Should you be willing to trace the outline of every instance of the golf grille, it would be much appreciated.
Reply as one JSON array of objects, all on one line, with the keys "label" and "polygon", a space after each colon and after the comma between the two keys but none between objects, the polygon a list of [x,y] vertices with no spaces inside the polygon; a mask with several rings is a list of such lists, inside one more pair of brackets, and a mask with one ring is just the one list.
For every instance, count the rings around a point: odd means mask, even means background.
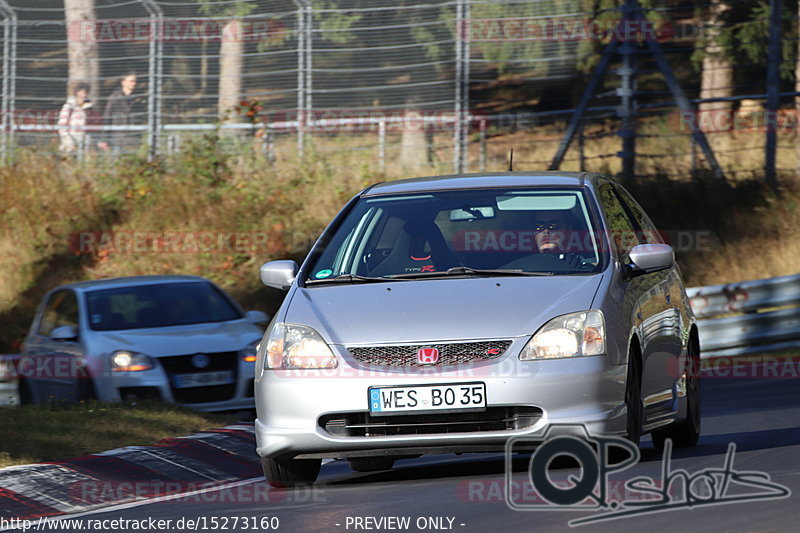
[{"label": "golf grille", "polygon": [[[464,343],[378,346],[356,347],[348,347],[349,354],[357,361],[367,365],[393,367],[450,366],[495,359],[502,356],[511,345],[511,341],[495,340],[487,341]],[[439,351],[439,358],[436,363],[421,365],[417,355],[418,350],[434,348]]]}]

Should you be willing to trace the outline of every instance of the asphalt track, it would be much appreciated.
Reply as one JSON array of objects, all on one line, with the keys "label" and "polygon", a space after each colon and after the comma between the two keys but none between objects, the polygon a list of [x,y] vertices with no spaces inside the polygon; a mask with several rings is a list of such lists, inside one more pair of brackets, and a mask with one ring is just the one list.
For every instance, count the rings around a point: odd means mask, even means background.
[{"label": "asphalt track", "polygon": [[[251,481],[241,485],[166,501],[84,515],[81,520],[100,520],[104,531],[151,531],[139,523],[109,522],[113,520],[171,520],[170,526],[154,527],[161,531],[271,531],[277,517],[281,532],[406,531],[516,532],[570,530],[569,521],[594,517],[605,511],[544,509],[540,498],[525,487],[528,457],[516,459],[511,494],[532,511],[512,511],[502,498],[505,483],[503,455],[480,455],[440,455],[399,461],[394,470],[367,474],[353,472],[345,461],[335,461],[323,466],[319,481],[313,488],[265,493],[263,481]],[[788,488],[792,493],[781,499],[751,499],[746,495],[771,493],[764,489],[729,481],[725,488],[719,473],[715,490],[721,500],[714,505],[681,506],[686,494],[676,488],[672,500],[678,506],[671,510],[578,526],[577,531],[638,531],[717,532],[730,531],[787,532],[800,530],[800,379],[790,373],[786,378],[705,377],[702,384],[703,432],[700,443],[694,448],[674,450],[670,470],[685,469],[689,475],[698,474],[691,493],[707,499],[710,485],[699,479],[707,469],[724,469],[729,443],[737,444],[730,472],[758,471],[769,475],[771,482]],[[640,476],[662,479],[662,458],[647,438],[641,446],[642,459],[637,465],[611,476],[609,500],[643,501],[649,497],[640,492],[623,490],[620,481]],[[553,472],[554,478],[580,474],[580,470],[563,467]],[[63,523],[40,531],[77,531]],[[723,501],[738,496],[747,497],[739,501]],[[652,505],[637,508],[656,510]]]}]

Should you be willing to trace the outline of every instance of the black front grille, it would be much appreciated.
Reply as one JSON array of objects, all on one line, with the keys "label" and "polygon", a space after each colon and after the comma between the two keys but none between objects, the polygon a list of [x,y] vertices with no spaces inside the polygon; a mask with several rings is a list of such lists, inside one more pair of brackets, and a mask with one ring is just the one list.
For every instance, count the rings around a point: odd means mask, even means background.
[{"label": "black front grille", "polygon": [[[209,364],[202,368],[198,368],[192,363],[192,359],[196,354],[192,354],[159,358],[160,363],[169,377],[175,401],[179,403],[203,403],[229,400],[235,396],[236,388],[236,378],[238,366],[238,352],[204,353],[209,359]],[[203,373],[216,371],[233,371],[234,377],[234,382],[226,385],[184,388],[174,388],[172,379],[173,375]]]},{"label": "black front grille", "polygon": [[374,437],[405,435],[420,435],[477,432],[491,432],[521,430],[532,426],[543,416],[540,408],[526,406],[517,407],[491,407],[482,412],[450,413],[419,415],[411,414],[376,417],[367,412],[328,414],[320,418],[319,424],[328,433],[337,437]]},{"label": "black front grille", "polygon": [[235,395],[236,384],[214,386],[171,389],[176,402],[188,404],[224,401],[232,399]]},{"label": "black front grille", "polygon": [[[407,345],[370,346],[362,347],[348,347],[348,352],[358,362],[369,365],[393,367],[446,366],[451,366],[496,359],[502,356],[511,345],[511,341],[505,340],[494,340],[477,342]],[[418,357],[418,350],[427,348],[436,348],[439,354],[438,361],[432,364],[420,364]]]}]

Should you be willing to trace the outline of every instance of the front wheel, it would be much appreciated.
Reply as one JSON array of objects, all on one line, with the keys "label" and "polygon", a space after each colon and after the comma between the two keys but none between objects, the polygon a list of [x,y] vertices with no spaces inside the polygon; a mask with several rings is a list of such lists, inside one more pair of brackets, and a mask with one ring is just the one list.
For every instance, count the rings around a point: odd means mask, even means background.
[{"label": "front wheel", "polygon": [[268,457],[262,457],[261,459],[264,475],[267,482],[272,486],[278,488],[287,488],[299,485],[309,485],[315,482],[319,474],[321,466],[321,459],[280,459]]}]

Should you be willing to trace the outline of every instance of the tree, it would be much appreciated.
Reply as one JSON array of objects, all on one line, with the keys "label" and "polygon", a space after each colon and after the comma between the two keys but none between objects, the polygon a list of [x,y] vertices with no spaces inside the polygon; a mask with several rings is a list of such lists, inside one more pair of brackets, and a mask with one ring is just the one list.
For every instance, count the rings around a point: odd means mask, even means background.
[{"label": "tree", "polygon": [[241,98],[244,43],[246,30],[243,20],[255,7],[252,3],[245,0],[234,0],[224,3],[215,2],[211,0],[198,0],[201,5],[201,11],[208,16],[224,19],[221,35],[219,54],[219,68],[218,117],[223,122],[235,122],[237,118],[234,111]]},{"label": "tree", "polygon": [[[699,44],[702,48],[701,91],[699,96],[703,99],[730,97],[733,93],[733,82],[734,76],[733,66],[730,59],[730,52],[725,50],[722,39],[726,16],[731,8],[725,0],[711,0],[708,12],[708,18],[704,26],[704,35]],[[731,108],[731,102],[717,102],[701,103],[699,109],[701,113],[712,111],[728,113]]]},{"label": "tree", "polygon": [[85,25],[93,26],[97,23],[94,6],[94,0],[64,0],[65,20],[69,37],[68,42],[68,94],[79,83],[88,83],[91,88],[91,94],[96,97],[98,93],[99,64],[98,59],[98,46],[94,39],[83,39],[82,36],[93,33],[81,31]]}]

